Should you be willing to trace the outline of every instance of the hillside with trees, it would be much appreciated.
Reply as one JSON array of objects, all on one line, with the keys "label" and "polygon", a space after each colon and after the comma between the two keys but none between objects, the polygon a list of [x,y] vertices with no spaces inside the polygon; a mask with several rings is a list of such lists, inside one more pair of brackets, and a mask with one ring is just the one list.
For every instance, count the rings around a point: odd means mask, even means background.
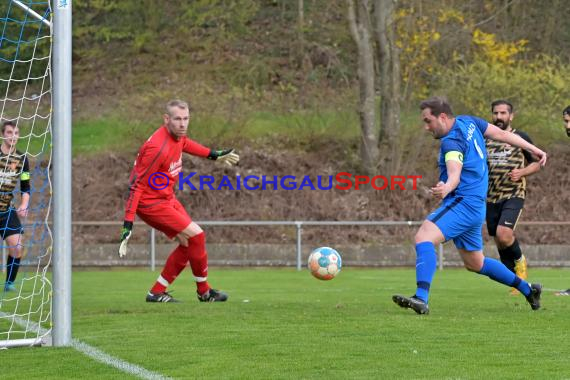
[{"label": "hillside with trees", "polygon": [[[570,101],[570,48],[570,24],[561,21],[570,13],[570,3],[562,0],[457,1],[324,0],[170,0],[166,2],[150,0],[75,0],[74,5],[74,140],[78,148],[74,162],[74,217],[79,220],[121,220],[122,196],[127,189],[128,173],[137,148],[160,123],[165,102],[173,97],[190,100],[194,111],[190,135],[209,146],[235,146],[243,159],[236,172],[274,175],[321,175],[338,172],[422,175],[421,187],[431,186],[435,180],[436,143],[419,128],[417,105],[422,98],[435,94],[448,96],[458,113],[471,113],[490,118],[489,102],[500,97],[514,102],[517,114],[514,124],[553,154],[548,168],[531,178],[526,220],[567,220],[569,143],[561,124],[561,111]],[[363,191],[220,191],[184,191],[181,196],[197,219],[237,219],[420,220],[434,203],[423,191],[381,192],[368,189]],[[196,159],[186,162],[189,171],[196,169],[208,174],[232,173]],[[541,241],[564,240],[560,232],[541,229],[528,238]]]},{"label": "hillside with trees", "polygon": [[[315,0],[255,0],[141,1],[79,0],[74,3],[74,80],[76,117],[89,119],[111,115],[124,120],[148,121],[160,111],[165,98],[176,95],[192,99],[200,111],[216,116],[233,127],[260,110],[281,114],[322,109],[345,109],[357,111],[359,87],[359,41],[353,29],[368,30],[372,70],[368,76],[373,80],[377,103],[386,83],[395,78],[399,83],[384,97],[394,97],[403,110],[414,108],[418,100],[435,93],[449,96],[458,110],[487,114],[489,100],[499,97],[509,98],[529,121],[553,120],[570,94],[567,85],[570,55],[566,42],[570,39],[570,27],[558,21],[559,15],[569,14],[570,3],[554,0],[538,3],[530,0],[492,1],[459,1]],[[375,126],[379,131],[381,116]]]}]

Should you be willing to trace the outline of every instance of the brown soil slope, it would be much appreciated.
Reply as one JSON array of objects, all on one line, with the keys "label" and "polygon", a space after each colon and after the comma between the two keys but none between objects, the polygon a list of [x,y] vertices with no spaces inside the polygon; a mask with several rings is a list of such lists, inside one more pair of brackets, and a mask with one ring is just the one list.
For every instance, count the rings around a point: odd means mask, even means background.
[{"label": "brown soil slope", "polygon": [[[204,190],[190,191],[187,187],[177,195],[195,220],[382,220],[391,221],[422,220],[437,203],[420,188],[435,184],[435,160],[431,151],[424,159],[418,156],[417,162],[433,162],[429,169],[408,169],[400,175],[423,175],[419,190],[411,190],[411,184],[406,184],[410,190],[378,191],[367,185],[361,190],[283,190]],[[75,158],[73,164],[73,220],[92,221],[121,221],[123,216],[123,198],[127,190],[128,176],[135,158],[134,154],[114,154]],[[183,173],[197,172],[192,181],[199,188],[198,175],[213,175],[217,184],[226,174],[235,186],[235,175],[297,176],[298,184],[306,174],[315,179],[317,175],[326,176],[345,171],[357,174],[348,162],[336,159],[340,148],[332,144],[323,144],[321,149],[314,149],[308,153],[298,152],[255,151],[247,148],[240,150],[241,162],[238,168],[225,168],[211,161],[185,157]],[[529,186],[526,206],[521,221],[568,221],[570,206],[570,168],[570,144],[550,148],[550,160],[546,168],[528,180]],[[304,230],[304,240],[323,240],[332,242],[346,242],[385,241],[389,244],[412,240],[414,228],[404,227],[379,228],[375,227],[332,227],[320,228],[312,227]],[[294,228],[244,227],[240,228],[208,227],[209,239],[228,242],[280,242],[294,240]],[[568,226],[521,226],[517,229],[520,241],[529,244],[569,244]],[[75,236],[82,242],[115,242],[120,227],[91,228],[81,226],[81,233]],[[146,234],[139,231],[137,239],[145,239]]]}]

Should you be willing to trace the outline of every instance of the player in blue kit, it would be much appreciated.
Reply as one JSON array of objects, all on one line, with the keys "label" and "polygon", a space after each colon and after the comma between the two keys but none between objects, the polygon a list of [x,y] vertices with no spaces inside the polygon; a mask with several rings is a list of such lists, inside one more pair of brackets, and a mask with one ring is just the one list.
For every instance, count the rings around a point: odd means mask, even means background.
[{"label": "player in blue kit", "polygon": [[420,103],[421,115],[425,130],[441,141],[440,154],[438,162],[440,171],[439,182],[430,191],[435,198],[443,200],[441,206],[428,216],[415,235],[416,251],[416,273],[417,291],[411,298],[396,294],[392,298],[395,303],[404,308],[410,308],[419,314],[429,314],[428,299],[430,287],[436,268],[436,254],[435,245],[451,239],[456,246],[467,270],[481,274],[510,287],[517,288],[526,298],[533,310],[540,309],[541,284],[531,284],[518,277],[499,261],[483,255],[482,225],[485,219],[488,182],[487,154],[485,144],[485,138],[504,142],[529,151],[539,158],[539,163],[544,166],[547,159],[547,154],[515,134],[504,131],[480,118],[467,115],[454,116],[448,102],[444,98],[434,97]]}]

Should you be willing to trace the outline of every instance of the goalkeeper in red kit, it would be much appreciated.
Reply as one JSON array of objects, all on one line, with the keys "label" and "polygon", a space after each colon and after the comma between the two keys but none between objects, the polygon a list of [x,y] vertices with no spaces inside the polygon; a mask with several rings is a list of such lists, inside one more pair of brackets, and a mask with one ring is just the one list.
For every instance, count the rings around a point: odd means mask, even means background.
[{"label": "goalkeeper in red kit", "polygon": [[180,243],[170,254],[162,272],[146,297],[146,302],[177,302],[167,291],[168,286],[172,284],[189,262],[197,287],[197,295],[200,302],[224,302],[229,297],[223,292],[211,288],[207,281],[208,261],[205,245],[205,235],[202,229],[194,222],[174,195],[174,187],[182,166],[182,152],[192,155],[222,162],[231,166],[239,163],[239,157],[232,149],[216,151],[206,147],[190,139],[186,135],[190,117],[190,107],[186,102],[179,100],[172,100],[167,105],[163,124],[142,146],[137,156],[129,181],[129,193],[125,208],[124,224],[121,233],[119,252],[119,257],[124,257],[127,252],[127,244],[132,232],[134,218],[136,214],[150,226],[165,233],[170,239],[175,239]]}]

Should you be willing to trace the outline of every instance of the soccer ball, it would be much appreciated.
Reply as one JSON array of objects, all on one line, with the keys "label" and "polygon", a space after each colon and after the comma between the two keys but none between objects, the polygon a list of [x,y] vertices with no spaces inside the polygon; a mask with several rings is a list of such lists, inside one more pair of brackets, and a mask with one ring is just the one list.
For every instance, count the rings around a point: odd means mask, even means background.
[{"label": "soccer ball", "polygon": [[342,261],[340,254],[334,249],[327,247],[321,247],[314,250],[310,255],[308,259],[308,267],[312,275],[318,279],[323,280],[331,280],[341,271]]}]

